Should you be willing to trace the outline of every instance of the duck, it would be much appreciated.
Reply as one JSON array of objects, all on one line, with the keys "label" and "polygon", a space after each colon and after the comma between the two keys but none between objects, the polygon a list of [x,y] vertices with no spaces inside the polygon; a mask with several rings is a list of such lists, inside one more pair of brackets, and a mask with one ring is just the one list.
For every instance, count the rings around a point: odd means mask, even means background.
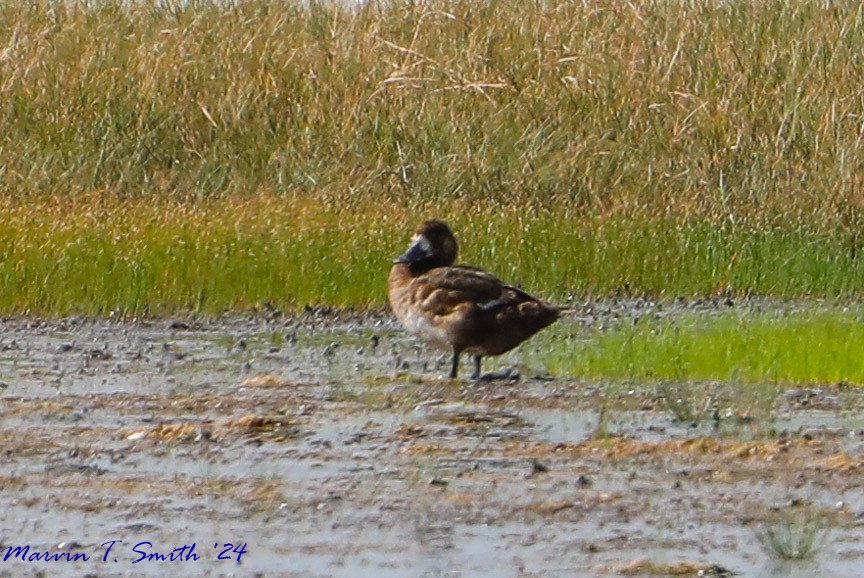
[{"label": "duck", "polygon": [[480,379],[482,357],[499,355],[509,351],[559,319],[563,309],[547,303],[515,287],[506,284],[492,274],[475,267],[455,264],[459,247],[456,238],[448,225],[440,219],[424,221],[416,230],[407,251],[393,261],[388,280],[389,303],[396,318],[408,332],[442,350],[452,352],[450,379],[457,379],[460,357],[463,353],[473,355],[474,367],[472,379]]}]

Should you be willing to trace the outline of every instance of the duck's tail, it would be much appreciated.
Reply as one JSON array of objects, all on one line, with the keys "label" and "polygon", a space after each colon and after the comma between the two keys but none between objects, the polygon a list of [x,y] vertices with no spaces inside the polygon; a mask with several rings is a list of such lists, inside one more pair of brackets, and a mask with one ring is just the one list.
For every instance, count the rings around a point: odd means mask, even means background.
[{"label": "duck's tail", "polygon": [[581,307],[550,305],[555,310],[557,319],[560,319],[565,317],[571,320],[582,320],[585,314],[585,309]]},{"label": "duck's tail", "polygon": [[554,309],[561,315],[568,315],[575,314],[581,312],[584,308],[569,306],[561,306],[550,304],[550,306]]}]

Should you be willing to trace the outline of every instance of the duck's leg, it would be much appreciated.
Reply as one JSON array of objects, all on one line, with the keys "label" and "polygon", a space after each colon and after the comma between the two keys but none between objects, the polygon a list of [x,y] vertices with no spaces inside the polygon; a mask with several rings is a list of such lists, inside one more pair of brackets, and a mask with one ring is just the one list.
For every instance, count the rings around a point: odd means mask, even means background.
[{"label": "duck's leg", "polygon": [[453,355],[450,376],[451,379],[457,379],[460,352],[454,350]]},{"label": "duck's leg", "polygon": [[480,378],[481,372],[481,363],[482,355],[474,355],[474,371],[471,378],[476,380]]}]

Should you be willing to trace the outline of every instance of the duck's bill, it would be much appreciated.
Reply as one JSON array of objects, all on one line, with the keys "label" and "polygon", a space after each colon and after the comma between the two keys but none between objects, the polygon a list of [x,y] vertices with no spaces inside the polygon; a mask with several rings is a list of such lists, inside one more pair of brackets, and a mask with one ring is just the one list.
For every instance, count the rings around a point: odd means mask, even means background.
[{"label": "duck's bill", "polygon": [[432,249],[431,244],[425,236],[418,236],[405,253],[399,257],[394,262],[394,264],[408,264],[416,262],[432,256]]}]

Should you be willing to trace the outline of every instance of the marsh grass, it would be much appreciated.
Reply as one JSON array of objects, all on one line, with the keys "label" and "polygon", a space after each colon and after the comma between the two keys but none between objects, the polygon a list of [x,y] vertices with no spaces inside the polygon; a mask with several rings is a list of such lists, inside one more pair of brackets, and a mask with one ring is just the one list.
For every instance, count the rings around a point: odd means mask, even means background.
[{"label": "marsh grass", "polygon": [[[638,380],[658,384],[660,396],[669,398],[675,412],[689,418],[704,414],[709,403],[702,398],[708,389],[704,384],[720,381],[735,391],[721,393],[723,397],[734,398],[741,407],[761,408],[759,418],[770,415],[780,385],[809,384],[864,383],[864,360],[860,355],[864,342],[864,326],[861,309],[844,310],[812,308],[798,311],[758,312],[749,310],[731,311],[710,316],[702,314],[682,314],[674,317],[642,320],[635,325],[628,319],[605,328],[598,327],[577,331],[563,322],[537,337],[541,353],[528,353],[554,373],[599,379]],[[691,387],[699,390],[699,396],[690,392]]]},{"label": "marsh grass", "polygon": [[854,3],[592,2],[274,2],[262,0],[172,2],[107,0],[95,2],[4,3],[0,12],[0,312],[56,315],[214,313],[237,309],[382,306],[385,272],[419,220],[433,215],[451,221],[463,242],[465,258],[552,300],[615,294],[702,295],[721,293],[854,298],[864,294],[864,261],[860,256],[864,174],[862,148],[864,11]]},{"label": "marsh grass", "polygon": [[831,525],[826,517],[813,512],[805,511],[793,511],[789,512],[778,512],[756,530],[756,536],[767,552],[776,560],[789,561],[809,560],[816,557],[829,536]]},{"label": "marsh grass", "polygon": [[715,410],[714,403],[710,388],[694,387],[692,383],[684,381],[661,381],[656,387],[658,400],[662,406],[674,416],[676,420],[682,423],[697,423],[712,416]]},{"label": "marsh grass", "polygon": [[156,192],[195,196],[262,191],[401,199],[465,197],[473,200],[571,202],[594,211],[701,214],[734,219],[757,208],[761,216],[811,215],[813,207],[847,217],[850,235],[856,232],[855,191],[860,190],[861,103],[856,90],[864,75],[857,50],[864,38],[864,14],[854,4],[666,2],[620,4],[616,2],[470,3],[432,2],[272,2],[263,0],[172,2],[6,3],[0,12],[3,147],[5,188],[12,193],[72,194],[97,189],[128,195]]},{"label": "marsh grass", "polygon": [[[504,207],[494,213],[456,201],[426,204],[410,209],[383,204],[323,205],[305,198],[274,195],[194,201],[163,199],[119,199],[106,193],[62,199],[0,202],[0,312],[48,315],[89,314],[114,315],[218,314],[233,310],[289,310],[320,305],[354,308],[381,307],[386,303],[386,276],[394,256],[403,251],[414,225],[422,216],[449,215],[464,248],[462,261],[481,266],[556,303],[567,304],[574,298],[647,293],[666,297],[737,292],[788,295],[836,293],[850,299],[864,288],[864,261],[832,259],[845,251],[826,238],[807,237],[789,244],[795,233],[755,233],[696,225],[638,223],[600,218],[569,219],[566,213],[538,211],[527,221],[522,208]],[[751,258],[735,260],[729,251],[745,249]]]}]

